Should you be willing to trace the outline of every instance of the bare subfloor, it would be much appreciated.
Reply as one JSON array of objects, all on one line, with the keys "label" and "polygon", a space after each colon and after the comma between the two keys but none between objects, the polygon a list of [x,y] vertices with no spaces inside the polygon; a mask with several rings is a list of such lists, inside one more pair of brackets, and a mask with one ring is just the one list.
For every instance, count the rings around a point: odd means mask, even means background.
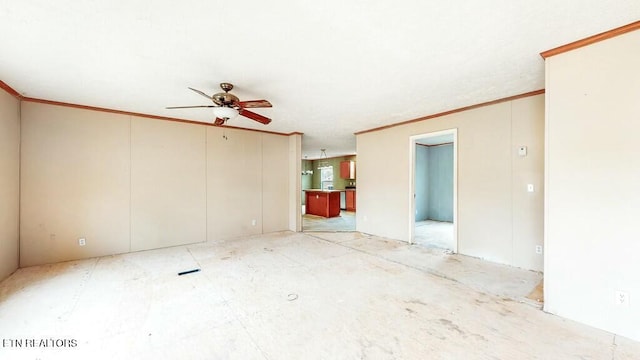
[{"label": "bare subfloor", "polygon": [[304,206],[303,208],[303,218],[302,227],[303,231],[323,232],[344,231],[355,231],[356,227],[355,220],[355,212],[341,210],[339,217],[325,218],[320,216],[304,214]]},{"label": "bare subfloor", "polygon": [[453,222],[446,222],[430,220],[415,222],[414,242],[419,245],[427,247],[434,247],[453,251],[455,249],[454,232]]},{"label": "bare subfloor", "polygon": [[[639,343],[542,312],[536,304],[525,298],[539,282],[541,274],[497,265],[467,257],[354,233],[286,233],[206,243],[20,269],[0,284],[0,359],[390,359],[635,359],[640,352]],[[75,347],[10,347],[8,340],[26,339],[72,339],[78,343]],[[202,270],[181,277],[178,272],[197,268]]]}]

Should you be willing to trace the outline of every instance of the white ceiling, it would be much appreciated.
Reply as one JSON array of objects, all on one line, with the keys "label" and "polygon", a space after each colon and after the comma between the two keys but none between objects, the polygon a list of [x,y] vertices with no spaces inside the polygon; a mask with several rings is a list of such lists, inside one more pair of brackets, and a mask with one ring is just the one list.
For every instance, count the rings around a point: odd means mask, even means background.
[{"label": "white ceiling", "polygon": [[231,81],[240,100],[268,99],[274,107],[254,111],[274,119],[268,127],[239,116],[230,125],[282,132],[303,132],[303,155],[316,159],[324,147],[328,156],[356,153],[354,132],[544,88],[544,64],[539,52],[639,20],[640,0],[549,0],[349,1],[327,0],[315,2],[249,0],[242,1],[58,0],[0,0],[0,79],[25,96],[57,101],[208,122],[214,120],[210,109],[166,110],[166,106],[207,104],[207,100],[186,89],[190,86],[211,94],[219,91],[219,82]]}]

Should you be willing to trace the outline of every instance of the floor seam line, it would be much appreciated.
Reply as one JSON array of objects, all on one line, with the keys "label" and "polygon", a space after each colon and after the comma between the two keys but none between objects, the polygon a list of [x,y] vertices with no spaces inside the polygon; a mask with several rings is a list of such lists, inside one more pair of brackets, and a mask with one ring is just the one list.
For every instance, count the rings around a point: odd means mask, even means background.
[{"label": "floor seam line", "polygon": [[390,259],[375,253],[370,252],[343,244],[344,243],[338,243],[318,237],[310,235],[312,237],[340,246],[354,250],[371,256],[383,260],[388,261],[392,263],[416,270],[434,275],[439,277],[456,283],[463,284],[458,280],[433,270],[425,269],[403,263],[396,260]]},{"label": "floor seam line", "polygon": [[342,243],[334,242],[314,235],[308,234],[310,237],[330,243],[357,251],[379,259],[383,260],[431,275],[453,282],[473,291],[486,294],[500,298],[507,298],[526,305],[532,306],[537,309],[540,308],[528,303],[521,298],[500,295],[475,288],[456,279],[439,272],[429,269],[422,268],[403,263],[399,261],[388,258],[381,255],[346,245]]},{"label": "floor seam line", "polygon": [[[246,326],[234,310],[224,295],[221,292],[219,295],[225,305],[229,310],[238,323],[240,324],[246,334],[254,345],[260,352],[264,359],[270,360],[265,352],[256,341],[249,331]],[[209,283],[214,283],[205,271],[204,275]],[[199,262],[195,258],[188,247],[187,249],[192,256],[196,262],[200,266]]]},{"label": "floor seam line", "polygon": [[67,321],[70,316],[72,315],[75,310],[80,299],[86,288],[86,284],[90,281],[97,265],[100,261],[101,257],[96,257],[93,265],[89,271],[89,273],[84,275],[81,280],[80,289],[75,292],[73,300],[73,304],[69,310],[62,314],[65,319],[62,321]]}]

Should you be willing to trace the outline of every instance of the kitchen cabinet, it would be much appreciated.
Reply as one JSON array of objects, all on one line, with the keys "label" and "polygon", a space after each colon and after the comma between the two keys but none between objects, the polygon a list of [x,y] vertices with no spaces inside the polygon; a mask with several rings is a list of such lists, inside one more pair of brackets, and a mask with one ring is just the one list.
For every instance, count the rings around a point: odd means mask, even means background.
[{"label": "kitchen cabinet", "polygon": [[356,190],[352,190],[348,189],[346,191],[346,210],[349,211],[356,211]]},{"label": "kitchen cabinet", "polygon": [[347,160],[349,161],[341,161],[340,164],[340,177],[344,179],[355,179],[355,161]]}]

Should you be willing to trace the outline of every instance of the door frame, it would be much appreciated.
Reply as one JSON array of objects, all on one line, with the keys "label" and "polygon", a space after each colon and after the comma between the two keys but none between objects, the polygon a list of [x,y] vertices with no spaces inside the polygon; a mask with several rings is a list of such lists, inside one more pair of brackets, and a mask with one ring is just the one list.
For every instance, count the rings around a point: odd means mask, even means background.
[{"label": "door frame", "polygon": [[415,135],[409,137],[409,144],[410,162],[409,187],[410,191],[409,196],[410,200],[409,219],[409,243],[413,245],[415,234],[415,216],[416,206],[415,195],[416,155],[416,147],[419,140],[445,135],[453,135],[453,215],[454,245],[453,252],[458,254],[458,128],[454,128]]}]

